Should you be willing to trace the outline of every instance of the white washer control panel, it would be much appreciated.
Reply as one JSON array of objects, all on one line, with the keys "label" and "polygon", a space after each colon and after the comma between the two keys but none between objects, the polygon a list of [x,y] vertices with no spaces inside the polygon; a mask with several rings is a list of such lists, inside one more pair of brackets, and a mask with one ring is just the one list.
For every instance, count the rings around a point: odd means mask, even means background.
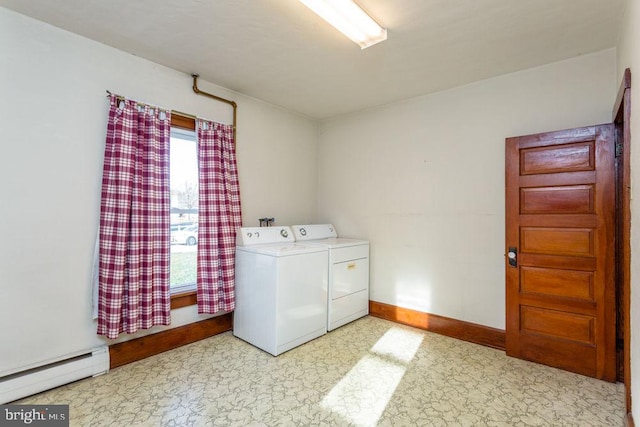
[{"label": "white washer control panel", "polygon": [[243,227],[238,230],[237,239],[237,246],[247,246],[259,244],[276,243],[292,243],[295,241],[293,232],[289,226],[275,226],[271,227]]}]

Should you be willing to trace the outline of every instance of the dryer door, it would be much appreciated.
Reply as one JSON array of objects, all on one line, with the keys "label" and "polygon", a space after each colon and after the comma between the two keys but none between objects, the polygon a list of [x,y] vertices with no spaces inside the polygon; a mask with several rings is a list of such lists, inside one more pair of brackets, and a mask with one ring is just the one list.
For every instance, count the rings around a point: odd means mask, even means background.
[{"label": "dryer door", "polygon": [[331,298],[333,300],[367,289],[369,278],[369,258],[361,258],[332,264]]}]

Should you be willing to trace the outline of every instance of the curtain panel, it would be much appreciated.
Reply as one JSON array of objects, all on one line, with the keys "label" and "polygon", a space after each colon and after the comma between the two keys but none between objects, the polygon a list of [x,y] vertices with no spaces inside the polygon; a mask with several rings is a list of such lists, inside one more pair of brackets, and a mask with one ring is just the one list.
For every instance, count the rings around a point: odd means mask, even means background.
[{"label": "curtain panel", "polygon": [[199,313],[231,312],[235,306],[235,250],[237,229],[242,225],[240,197],[234,138],[232,126],[199,119],[197,123],[199,179],[199,219],[197,265],[197,300]]},{"label": "curtain panel", "polygon": [[170,325],[170,289],[169,285],[170,231],[169,149],[170,137],[170,112],[111,95],[105,150],[100,218],[99,239],[98,333],[114,340],[122,332],[131,334],[141,329],[147,329],[155,325]]}]

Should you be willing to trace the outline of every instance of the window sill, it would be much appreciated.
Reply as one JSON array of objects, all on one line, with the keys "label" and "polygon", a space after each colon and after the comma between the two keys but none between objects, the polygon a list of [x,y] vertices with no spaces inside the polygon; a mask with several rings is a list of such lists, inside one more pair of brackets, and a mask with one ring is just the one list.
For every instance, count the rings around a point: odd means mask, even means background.
[{"label": "window sill", "polygon": [[198,304],[197,303],[197,292],[194,290],[190,290],[188,291],[184,291],[175,293],[171,295],[171,309],[175,309]]}]

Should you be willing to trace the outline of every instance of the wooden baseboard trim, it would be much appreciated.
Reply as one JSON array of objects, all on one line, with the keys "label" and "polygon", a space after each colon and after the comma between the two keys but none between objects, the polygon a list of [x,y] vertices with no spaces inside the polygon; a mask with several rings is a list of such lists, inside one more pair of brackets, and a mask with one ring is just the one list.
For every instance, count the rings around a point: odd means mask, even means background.
[{"label": "wooden baseboard trim", "polygon": [[633,416],[631,412],[628,412],[626,415],[625,422],[625,426],[628,427],[633,427],[635,426]]},{"label": "wooden baseboard trim", "polygon": [[505,350],[505,331],[485,326],[436,315],[386,304],[374,301],[370,301],[369,305],[370,309],[370,315],[376,317],[404,324],[454,338],[502,350]]},{"label": "wooden baseboard trim", "polygon": [[116,344],[109,346],[110,364],[111,369],[191,343],[213,336],[232,329],[232,313],[226,314],[150,335]]}]

